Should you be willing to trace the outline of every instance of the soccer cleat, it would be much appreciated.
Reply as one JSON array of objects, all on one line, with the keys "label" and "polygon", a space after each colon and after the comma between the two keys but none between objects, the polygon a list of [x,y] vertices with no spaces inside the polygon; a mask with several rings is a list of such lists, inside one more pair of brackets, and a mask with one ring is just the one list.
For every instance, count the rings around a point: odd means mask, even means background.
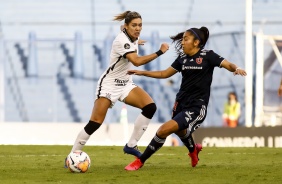
[{"label": "soccer cleat", "polygon": [[64,168],[68,168],[67,160],[67,156],[65,159]]},{"label": "soccer cleat", "polygon": [[137,158],[137,159],[125,167],[125,170],[132,171],[140,169],[144,164],[143,164],[139,158]]},{"label": "soccer cleat", "polygon": [[124,153],[133,155],[138,158],[143,154],[139,151],[139,150],[137,146],[133,147],[128,147],[127,144],[126,144],[123,149]]},{"label": "soccer cleat", "polygon": [[197,164],[199,160],[198,155],[201,150],[202,152],[202,145],[200,144],[195,144],[195,148],[193,152],[188,154],[189,155],[191,159],[191,163],[192,167],[195,167]]}]

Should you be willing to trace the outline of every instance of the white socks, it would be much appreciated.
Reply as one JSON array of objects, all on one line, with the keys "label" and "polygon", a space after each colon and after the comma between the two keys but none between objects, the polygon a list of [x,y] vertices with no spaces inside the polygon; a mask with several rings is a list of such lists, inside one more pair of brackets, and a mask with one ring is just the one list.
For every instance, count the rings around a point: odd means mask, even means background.
[{"label": "white socks", "polygon": [[[151,119],[146,118],[144,115],[140,114],[135,121],[134,126],[134,128],[131,136],[127,144],[127,146],[131,147],[135,147],[142,136],[146,130]],[[90,137],[92,135],[90,135],[86,133],[84,127],[79,133],[71,150],[71,152],[77,150],[82,150],[84,146]]]},{"label": "white socks", "polygon": [[82,149],[90,137],[90,135],[89,135],[85,132],[84,128],[83,128],[78,135],[72,148],[71,152],[75,151],[76,150],[82,150]]},{"label": "white socks", "polygon": [[144,115],[140,114],[135,121],[134,125],[134,129],[132,133],[131,137],[128,142],[127,145],[129,147],[134,147],[138,144],[137,143],[140,139],[146,130],[151,119],[146,118]]}]

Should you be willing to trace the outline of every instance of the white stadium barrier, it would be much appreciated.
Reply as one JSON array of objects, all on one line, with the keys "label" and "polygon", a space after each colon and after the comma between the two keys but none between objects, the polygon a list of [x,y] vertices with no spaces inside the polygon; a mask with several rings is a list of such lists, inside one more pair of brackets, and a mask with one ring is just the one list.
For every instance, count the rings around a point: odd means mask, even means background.
[{"label": "white stadium barrier", "polygon": [[[0,123],[0,144],[7,145],[72,145],[74,142],[78,133],[86,125],[83,123],[40,123],[36,122],[32,123],[22,123],[10,122],[8,123]],[[129,124],[125,126],[119,123],[113,123],[109,124],[103,124],[90,138],[86,145],[99,145],[112,146],[110,145],[119,146],[124,146],[128,140],[131,133],[133,129],[133,124]],[[161,123],[151,123],[148,127],[146,131],[141,139],[138,144],[138,146],[147,146],[155,134]],[[165,142],[165,146],[170,146],[172,143],[172,139],[170,135]]]}]

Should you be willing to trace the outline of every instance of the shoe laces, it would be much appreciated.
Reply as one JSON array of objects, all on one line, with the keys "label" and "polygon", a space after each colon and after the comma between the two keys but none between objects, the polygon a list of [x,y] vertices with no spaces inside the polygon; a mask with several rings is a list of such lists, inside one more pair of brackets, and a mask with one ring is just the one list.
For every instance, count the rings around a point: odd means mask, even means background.
[{"label": "shoe laces", "polygon": [[134,147],[132,148],[134,149],[140,152],[140,151],[137,145]]}]

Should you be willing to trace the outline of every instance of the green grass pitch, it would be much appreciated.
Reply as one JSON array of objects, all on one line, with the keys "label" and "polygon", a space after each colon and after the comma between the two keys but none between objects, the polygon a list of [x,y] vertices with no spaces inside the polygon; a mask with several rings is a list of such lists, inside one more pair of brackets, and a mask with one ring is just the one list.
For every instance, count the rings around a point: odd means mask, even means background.
[{"label": "green grass pitch", "polygon": [[[192,168],[185,147],[162,147],[156,154],[152,156],[140,170],[136,171],[125,171],[124,168],[127,164],[134,160],[133,156],[123,154],[122,147],[114,146],[85,146],[84,151],[89,154],[91,161],[91,168],[85,173],[72,173],[63,168],[64,160],[71,148],[70,146],[12,146],[0,145],[0,184],[10,184],[57,183],[65,183],[69,184],[74,183],[88,184],[92,183],[133,184],[137,183],[148,184],[156,184],[160,183],[167,184],[187,184],[191,183],[196,184],[212,183],[217,184],[222,183],[227,184],[240,183],[259,183],[263,184],[270,183],[282,183],[282,149],[276,148],[204,148],[199,156],[200,160],[196,168]],[[141,151],[144,151],[145,147],[140,147]]]}]

